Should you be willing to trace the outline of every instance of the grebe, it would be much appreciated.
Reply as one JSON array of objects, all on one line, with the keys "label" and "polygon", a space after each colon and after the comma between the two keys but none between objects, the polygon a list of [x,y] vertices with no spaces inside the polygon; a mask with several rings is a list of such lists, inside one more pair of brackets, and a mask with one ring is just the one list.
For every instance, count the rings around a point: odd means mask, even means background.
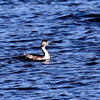
[{"label": "grebe", "polygon": [[48,52],[45,47],[46,47],[46,45],[52,44],[50,43],[46,40],[42,40],[41,47],[42,51],[44,55],[40,55],[32,54],[24,54],[25,58],[29,59],[30,60],[49,60],[50,58],[50,56]]}]

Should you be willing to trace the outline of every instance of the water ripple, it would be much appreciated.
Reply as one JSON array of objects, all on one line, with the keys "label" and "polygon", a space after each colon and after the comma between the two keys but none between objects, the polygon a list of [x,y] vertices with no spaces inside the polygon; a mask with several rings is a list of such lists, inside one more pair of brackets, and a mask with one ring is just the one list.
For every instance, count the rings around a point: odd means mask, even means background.
[{"label": "water ripple", "polygon": [[[100,88],[99,82],[100,76],[100,70],[99,66],[100,58],[99,50],[100,38],[99,31],[100,33],[100,13],[99,15],[100,2],[97,0],[96,1],[92,0],[93,1],[86,0],[81,2],[78,0],[73,1],[67,0],[52,0],[50,1],[46,0],[42,1],[38,0],[13,0],[8,1],[2,0],[0,2],[0,62],[0,96],[2,100],[36,100],[64,100],[79,99],[83,100],[87,99],[90,100],[94,99],[99,100],[100,94],[99,92]],[[46,47],[51,56],[51,60],[47,62],[35,61],[29,61],[23,58],[23,53],[31,53],[42,54],[40,47],[42,39],[48,39],[53,45]]]}]

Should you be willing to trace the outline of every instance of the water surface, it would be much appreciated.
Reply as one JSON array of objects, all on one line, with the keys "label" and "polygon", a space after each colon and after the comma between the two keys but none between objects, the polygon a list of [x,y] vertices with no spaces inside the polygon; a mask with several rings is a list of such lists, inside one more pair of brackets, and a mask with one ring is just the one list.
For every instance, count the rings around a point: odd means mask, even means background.
[{"label": "water surface", "polygon": [[[100,0],[86,0],[82,1],[78,0],[56,0],[51,2],[46,0],[42,1],[30,0],[1,0],[0,3],[0,96],[1,100],[99,100],[100,98],[100,52],[99,54],[100,48]],[[42,53],[40,49],[41,41],[43,39],[48,39],[53,44],[47,47],[47,48],[51,56],[51,60],[47,63],[41,62],[28,61],[20,57],[25,53],[36,53],[40,54]]]}]

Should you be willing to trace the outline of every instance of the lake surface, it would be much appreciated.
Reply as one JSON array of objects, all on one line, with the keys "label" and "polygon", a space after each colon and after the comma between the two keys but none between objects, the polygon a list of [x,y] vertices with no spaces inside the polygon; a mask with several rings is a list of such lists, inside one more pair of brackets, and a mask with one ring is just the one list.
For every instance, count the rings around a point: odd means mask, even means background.
[{"label": "lake surface", "polygon": [[[98,0],[51,0],[51,2],[47,0],[0,0],[0,100],[100,100],[100,1]],[[24,53],[30,54],[31,53],[42,54],[40,47],[42,39],[46,39],[50,41],[52,45],[46,47],[51,56],[51,60],[47,62],[43,62],[31,61],[26,60],[21,57]]]}]

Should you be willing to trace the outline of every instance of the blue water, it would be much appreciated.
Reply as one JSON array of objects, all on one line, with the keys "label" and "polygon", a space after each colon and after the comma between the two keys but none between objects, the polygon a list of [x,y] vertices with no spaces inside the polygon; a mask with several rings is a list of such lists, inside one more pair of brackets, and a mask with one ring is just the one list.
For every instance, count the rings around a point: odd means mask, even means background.
[{"label": "blue water", "polygon": [[[0,100],[100,100],[100,1],[98,0],[54,0],[50,1],[46,0],[40,1],[42,0],[1,0],[0,3]],[[47,49],[51,56],[51,60],[48,62],[44,62],[28,61],[20,57],[25,53],[31,53],[42,54],[40,47],[42,39],[46,39],[53,43],[49,47],[48,45]]]}]

